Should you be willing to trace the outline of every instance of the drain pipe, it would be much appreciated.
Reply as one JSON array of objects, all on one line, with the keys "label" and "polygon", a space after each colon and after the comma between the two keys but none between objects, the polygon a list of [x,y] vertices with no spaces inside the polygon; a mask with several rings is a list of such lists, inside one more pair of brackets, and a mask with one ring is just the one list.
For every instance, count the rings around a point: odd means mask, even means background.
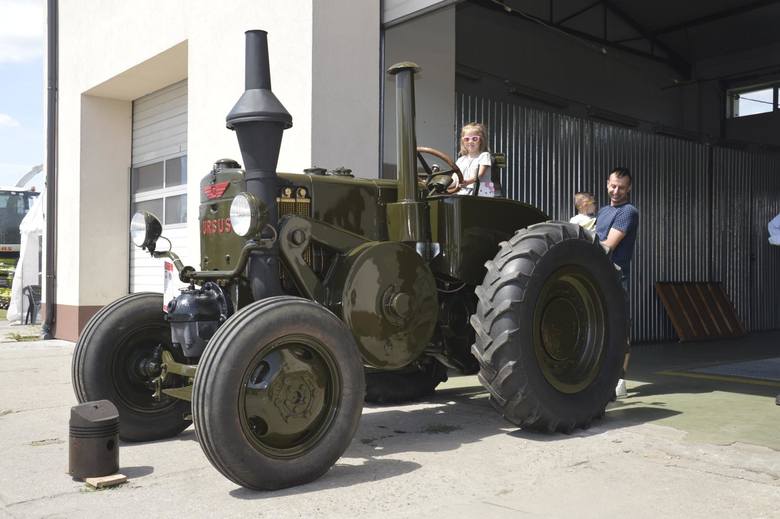
[{"label": "drain pipe", "polygon": [[58,103],[58,4],[57,0],[47,0],[47,105],[46,154],[46,243],[45,318],[41,332],[41,339],[53,339],[55,335],[56,313],[56,255],[57,247],[56,226],[57,204],[57,125]]}]

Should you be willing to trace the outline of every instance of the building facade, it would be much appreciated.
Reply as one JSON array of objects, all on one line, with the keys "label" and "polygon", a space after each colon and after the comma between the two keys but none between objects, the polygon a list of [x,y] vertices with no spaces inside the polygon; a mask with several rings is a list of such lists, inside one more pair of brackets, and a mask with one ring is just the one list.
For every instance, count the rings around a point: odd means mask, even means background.
[{"label": "building facade", "polygon": [[[414,61],[422,68],[416,79],[416,142],[455,155],[459,125],[476,119],[488,124],[491,150],[506,153],[507,168],[501,172],[506,195],[537,206],[553,218],[567,220],[572,215],[571,196],[574,191],[593,191],[604,204],[604,172],[618,164],[630,166],[638,181],[633,197],[644,217],[636,247],[639,274],[632,279],[634,337],[639,340],[671,339],[675,335],[653,288],[657,281],[715,281],[723,283],[749,331],[780,327],[780,278],[775,267],[780,251],[767,245],[765,223],[780,210],[779,77],[773,67],[780,40],[748,29],[771,17],[780,6],[752,4],[736,15],[700,0],[680,9],[661,10],[639,3],[630,7],[642,23],[689,27],[693,44],[685,53],[690,78],[674,59],[619,43],[648,37],[609,2],[596,2],[586,9],[576,2],[548,0],[531,4],[517,0],[252,1],[238,0],[222,5],[200,0],[138,1],[127,4],[59,0],[58,214],[56,337],[74,340],[97,309],[128,292],[162,289],[162,262],[131,246],[128,237],[129,218],[137,208],[155,212],[164,224],[164,234],[187,263],[199,268],[198,184],[218,158],[241,159],[235,135],[225,128],[225,117],[244,89],[244,32],[253,28],[268,31],[272,89],[293,117],[293,127],[284,133],[277,170],[298,173],[309,167],[348,168],[358,177],[395,177],[395,91],[386,68],[399,61]],[[763,113],[742,117],[725,105],[749,104],[754,93],[770,93]],[[685,51],[683,44],[667,50]]]},{"label": "building facade", "polygon": [[130,248],[127,225],[134,209],[152,209],[164,222],[164,232],[187,263],[198,266],[198,183],[218,158],[241,158],[234,134],[225,128],[225,116],[244,89],[244,30],[261,29],[269,33],[270,65],[274,90],[293,116],[293,128],[285,132],[279,160],[279,171],[299,172],[314,165],[330,168],[344,166],[367,178],[379,176],[380,35],[380,3],[342,0],[293,2],[241,0],[220,4],[203,0],[159,2],[148,0],[126,3],[62,0],[59,6],[58,216],[56,337],[75,340],[88,319],[102,306],[129,292],[161,288],[162,277],[159,262]]}]

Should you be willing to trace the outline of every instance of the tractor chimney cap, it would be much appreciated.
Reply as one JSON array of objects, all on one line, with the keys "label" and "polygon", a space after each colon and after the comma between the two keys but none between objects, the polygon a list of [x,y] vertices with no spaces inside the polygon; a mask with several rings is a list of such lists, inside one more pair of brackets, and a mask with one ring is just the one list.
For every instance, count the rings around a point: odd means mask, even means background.
[{"label": "tractor chimney cap", "polygon": [[386,72],[391,75],[395,75],[406,70],[411,70],[413,74],[419,72],[421,69],[416,63],[408,61],[400,62],[393,65]]},{"label": "tractor chimney cap", "polygon": [[226,127],[233,130],[246,123],[264,123],[279,124],[284,129],[290,128],[292,124],[292,117],[276,97],[271,90],[271,84],[267,32],[260,30],[251,30],[245,32],[245,90],[226,118]]}]

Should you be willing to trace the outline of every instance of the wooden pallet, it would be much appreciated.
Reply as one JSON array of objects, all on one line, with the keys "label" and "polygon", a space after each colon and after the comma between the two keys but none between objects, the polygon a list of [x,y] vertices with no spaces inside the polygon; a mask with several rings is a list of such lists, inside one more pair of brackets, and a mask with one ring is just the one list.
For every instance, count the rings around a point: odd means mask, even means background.
[{"label": "wooden pallet", "polygon": [[734,306],[728,298],[719,282],[657,282],[655,286],[656,292],[664,307],[681,342],[744,336],[746,332],[736,313]]}]

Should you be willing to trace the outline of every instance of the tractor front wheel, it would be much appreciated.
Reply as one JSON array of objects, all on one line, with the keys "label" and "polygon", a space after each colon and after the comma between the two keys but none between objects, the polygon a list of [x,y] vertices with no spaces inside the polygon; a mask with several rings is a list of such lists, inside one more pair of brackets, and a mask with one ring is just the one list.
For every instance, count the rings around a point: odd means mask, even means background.
[{"label": "tractor front wheel", "polygon": [[[154,398],[155,386],[153,381],[159,374],[159,357],[161,348],[170,349],[171,341],[170,325],[164,319],[162,295],[157,293],[135,293],[117,300],[98,311],[87,324],[75,347],[72,364],[72,383],[79,403],[105,399],[110,400],[118,409],[120,426],[119,437],[127,441],[150,441],[174,436],[189,426],[190,404],[162,393],[159,398]],[[181,387],[188,383],[187,378],[169,374],[163,387]]]},{"label": "tractor front wheel", "polygon": [[202,449],[213,466],[229,479],[244,487],[257,490],[272,490],[305,483],[322,476],[345,451],[355,434],[361,414],[365,388],[362,362],[352,335],[342,322],[321,305],[298,297],[280,296],[257,301],[236,313],[222,325],[210,341],[201,359],[194,383],[193,398],[193,419]]}]

